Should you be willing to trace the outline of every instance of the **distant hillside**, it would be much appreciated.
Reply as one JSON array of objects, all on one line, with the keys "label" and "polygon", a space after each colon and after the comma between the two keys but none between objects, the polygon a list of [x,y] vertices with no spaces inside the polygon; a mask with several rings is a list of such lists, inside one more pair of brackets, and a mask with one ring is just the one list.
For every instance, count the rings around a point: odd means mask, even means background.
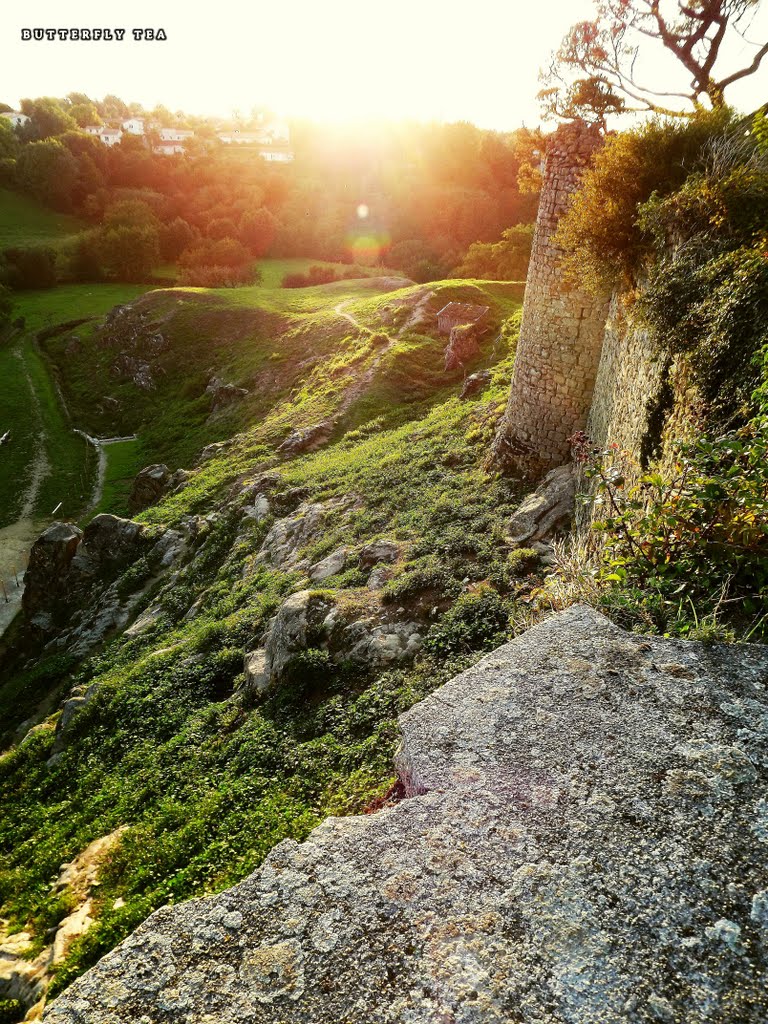
[{"label": "distant hillside", "polygon": [[6,189],[0,189],[0,249],[16,246],[35,244],[52,244],[67,236],[83,230],[86,226],[82,221],[73,216],[55,212],[45,208],[34,200]]}]

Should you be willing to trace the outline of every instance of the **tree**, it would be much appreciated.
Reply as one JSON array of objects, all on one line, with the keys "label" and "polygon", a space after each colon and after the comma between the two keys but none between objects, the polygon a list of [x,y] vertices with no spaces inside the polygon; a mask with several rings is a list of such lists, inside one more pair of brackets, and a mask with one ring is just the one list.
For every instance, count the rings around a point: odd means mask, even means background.
[{"label": "tree", "polygon": [[60,209],[67,209],[71,204],[72,191],[77,181],[78,171],[77,161],[65,146],[57,140],[49,140],[33,142],[22,147],[17,163],[17,178],[21,187],[42,202]]},{"label": "tree", "polygon": [[177,260],[181,253],[195,242],[198,236],[193,228],[183,218],[177,217],[170,222],[161,226],[160,231],[160,239],[161,255],[164,260],[171,262]]},{"label": "tree", "polygon": [[112,227],[104,229],[100,236],[98,248],[102,263],[108,272],[118,280],[131,282],[144,281],[161,259],[157,229],[148,225],[135,225],[117,224]]},{"label": "tree", "polygon": [[[546,116],[571,119],[577,116],[602,125],[607,115],[627,111],[649,111],[669,115],[689,115],[701,109],[724,107],[726,88],[755,72],[768,52],[768,43],[762,44],[746,39],[750,19],[760,0],[597,0],[597,18],[572,26],[542,77],[546,87],[539,94]],[[646,38],[661,44],[690,77],[687,90],[678,91],[662,82],[659,89],[641,81],[637,67],[639,51]],[[745,63],[734,69],[725,67],[724,43],[735,34],[753,48]]]},{"label": "tree", "polygon": [[25,99],[21,101],[21,111],[31,118],[32,135],[37,139],[45,139],[61,135],[68,131],[77,130],[78,125],[74,118],[66,111],[59,100],[49,97],[44,97],[34,100]]},{"label": "tree", "polygon": [[15,159],[19,150],[19,141],[16,132],[8,119],[0,118],[0,159]]},{"label": "tree", "polygon": [[511,280],[520,281],[526,278],[533,237],[533,224],[517,225],[504,231],[501,241],[493,243],[473,243],[469,248],[462,262],[453,273],[455,277],[495,280]]},{"label": "tree", "polygon": [[265,207],[246,211],[241,217],[239,227],[239,234],[242,241],[256,257],[262,257],[268,252],[274,241],[278,225],[275,217]]}]

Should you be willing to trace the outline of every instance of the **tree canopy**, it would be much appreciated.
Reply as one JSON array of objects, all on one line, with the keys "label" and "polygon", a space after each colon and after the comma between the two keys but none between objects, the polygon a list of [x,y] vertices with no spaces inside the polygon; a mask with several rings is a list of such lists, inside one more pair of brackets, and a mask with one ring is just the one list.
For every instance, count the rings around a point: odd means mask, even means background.
[{"label": "tree canopy", "polygon": [[[649,111],[670,115],[688,115],[702,109],[723,107],[728,87],[755,72],[768,52],[768,43],[749,39],[750,24],[761,0],[597,0],[595,20],[578,22],[570,29],[541,78],[545,84],[539,95],[547,116],[569,119],[578,116],[603,124],[607,115],[627,111]],[[639,68],[638,56],[655,43],[672,55],[690,79],[680,87],[665,81],[652,81]],[[731,37],[740,37],[749,54],[734,68],[725,57],[726,44]]]}]

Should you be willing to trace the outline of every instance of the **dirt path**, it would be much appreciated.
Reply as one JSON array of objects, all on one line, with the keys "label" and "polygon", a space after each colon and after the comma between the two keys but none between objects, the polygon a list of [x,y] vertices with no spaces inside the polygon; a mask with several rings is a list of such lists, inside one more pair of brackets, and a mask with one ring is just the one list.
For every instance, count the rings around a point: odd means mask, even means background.
[{"label": "dirt path", "polygon": [[97,473],[91,497],[88,512],[96,509],[102,500],[106,476],[107,464],[107,458],[106,447],[112,444],[137,440],[137,434],[121,437],[96,438],[77,428],[73,428],[75,433],[84,438],[95,449],[98,461],[97,466]]}]

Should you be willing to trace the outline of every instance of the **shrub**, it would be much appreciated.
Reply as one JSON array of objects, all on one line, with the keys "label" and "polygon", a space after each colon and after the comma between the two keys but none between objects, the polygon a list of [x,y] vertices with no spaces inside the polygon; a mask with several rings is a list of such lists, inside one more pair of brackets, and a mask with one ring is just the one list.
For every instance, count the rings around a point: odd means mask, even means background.
[{"label": "shrub", "polygon": [[235,287],[254,284],[261,278],[257,269],[249,264],[239,266],[197,266],[188,268],[182,271],[179,277],[179,284],[194,287],[216,288],[223,287]]},{"label": "shrub", "polygon": [[[332,283],[341,279],[333,267],[325,267],[321,265],[314,265],[309,268],[307,274],[295,273],[288,274],[283,277],[282,284],[282,288],[301,288]],[[351,276],[355,276],[354,270]]]},{"label": "shrub", "polygon": [[46,247],[30,247],[26,248],[8,248],[3,253],[6,283],[12,288],[21,290],[28,289],[42,289],[54,287],[56,283],[56,254],[54,250]]},{"label": "shrub", "polygon": [[639,302],[639,311],[652,328],[661,347],[672,353],[687,353],[693,380],[712,422],[730,427],[739,417],[742,423],[755,411],[751,396],[759,377],[758,355],[768,336],[768,261],[764,255],[768,238],[768,155],[759,154],[752,140],[740,135],[735,141],[730,134],[715,140],[706,173],[692,174],[680,189],[667,197],[653,196],[640,210],[638,224],[655,242],[657,258]]},{"label": "shrub", "polygon": [[103,280],[104,274],[99,247],[99,236],[97,232],[87,232],[76,237],[63,251],[65,262],[65,272],[67,279],[78,283],[99,282]]},{"label": "shrub", "polygon": [[182,268],[209,267],[240,267],[250,263],[251,259],[249,252],[240,242],[233,238],[227,237],[216,240],[206,239],[184,250],[179,257],[179,264]]},{"label": "shrub", "polygon": [[520,224],[503,231],[501,241],[493,243],[475,243],[470,246],[462,262],[453,273],[457,277],[486,279],[491,280],[526,280],[532,244],[534,228],[534,224]]},{"label": "shrub", "polygon": [[148,225],[137,225],[133,226],[118,224],[115,226],[103,229],[99,237],[98,250],[102,263],[109,274],[120,281],[135,282],[145,281],[160,259],[158,231],[155,227]]},{"label": "shrub", "polygon": [[733,618],[763,615],[762,595],[768,587],[768,437],[758,420],[737,431],[676,445],[669,471],[644,474],[634,486],[627,482],[636,469],[627,455],[615,449],[593,449],[583,434],[576,437],[575,455],[584,464],[587,477],[593,481],[594,493],[589,500],[596,515],[593,527],[604,535],[602,581],[643,596],[642,603],[655,605],[654,615],[680,620],[680,605],[690,605],[697,625],[702,618],[722,613]]},{"label": "shrub", "polygon": [[519,577],[525,576],[537,568],[539,561],[539,556],[536,551],[531,548],[518,548],[510,552],[507,560],[510,570],[514,576]]},{"label": "shrub", "polygon": [[560,220],[554,241],[566,251],[565,271],[584,287],[596,290],[630,280],[652,250],[652,239],[637,223],[637,208],[654,194],[667,195],[680,187],[692,172],[703,167],[709,142],[727,129],[733,116],[728,110],[701,113],[687,121],[655,119],[638,129],[609,137],[585,174],[568,210]]},{"label": "shrub", "polygon": [[176,261],[184,250],[191,247],[198,238],[198,233],[182,217],[177,217],[170,222],[161,226],[159,233],[159,239],[161,255],[164,260],[171,262]]},{"label": "shrub", "polygon": [[440,658],[496,648],[506,640],[509,626],[509,610],[498,592],[486,584],[471,592],[463,594],[438,624],[431,629],[425,641],[424,649]]}]

